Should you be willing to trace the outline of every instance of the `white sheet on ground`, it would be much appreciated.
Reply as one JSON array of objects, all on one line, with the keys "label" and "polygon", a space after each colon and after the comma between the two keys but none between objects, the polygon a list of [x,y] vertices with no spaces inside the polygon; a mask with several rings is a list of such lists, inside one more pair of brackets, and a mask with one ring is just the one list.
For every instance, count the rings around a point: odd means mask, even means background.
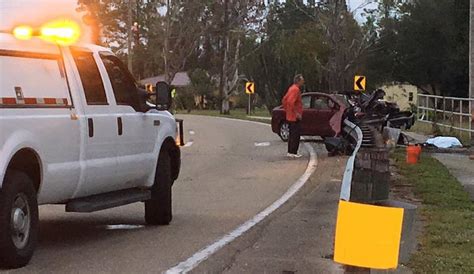
[{"label": "white sheet on ground", "polygon": [[451,148],[462,147],[462,144],[457,138],[453,137],[437,137],[426,140],[428,141],[425,142],[430,145],[433,145],[439,148]]}]

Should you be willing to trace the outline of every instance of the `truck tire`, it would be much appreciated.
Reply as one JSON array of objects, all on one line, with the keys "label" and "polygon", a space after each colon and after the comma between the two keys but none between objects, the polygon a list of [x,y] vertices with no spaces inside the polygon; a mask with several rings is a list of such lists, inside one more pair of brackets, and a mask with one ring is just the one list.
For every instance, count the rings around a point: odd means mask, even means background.
[{"label": "truck tire", "polygon": [[171,158],[168,150],[165,149],[160,152],[154,184],[151,190],[151,199],[145,202],[145,220],[148,225],[169,225],[172,219],[172,186],[173,184],[171,168]]},{"label": "truck tire", "polygon": [[3,187],[0,191],[0,267],[5,268],[19,268],[28,264],[32,257],[37,244],[39,227],[37,195],[32,181],[25,173],[14,171],[8,171],[4,181]]}]

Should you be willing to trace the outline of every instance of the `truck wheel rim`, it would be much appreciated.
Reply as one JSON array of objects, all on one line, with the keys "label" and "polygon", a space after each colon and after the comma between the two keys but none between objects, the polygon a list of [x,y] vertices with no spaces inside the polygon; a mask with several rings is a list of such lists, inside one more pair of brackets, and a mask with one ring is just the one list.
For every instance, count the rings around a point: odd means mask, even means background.
[{"label": "truck wheel rim", "polygon": [[280,134],[281,136],[284,140],[288,140],[289,136],[289,124],[287,123],[283,123],[281,126],[280,130]]},{"label": "truck wheel rim", "polygon": [[23,249],[27,244],[29,239],[31,224],[31,215],[28,200],[25,194],[19,193],[15,198],[13,204],[11,214],[11,232],[12,240],[17,249]]}]

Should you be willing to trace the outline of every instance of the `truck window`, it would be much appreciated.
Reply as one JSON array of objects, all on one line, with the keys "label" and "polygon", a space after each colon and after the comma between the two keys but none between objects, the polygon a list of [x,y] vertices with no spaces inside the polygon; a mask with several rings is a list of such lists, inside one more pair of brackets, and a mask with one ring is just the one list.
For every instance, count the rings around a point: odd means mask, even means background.
[{"label": "truck window", "polygon": [[72,47],[71,51],[78,69],[85,94],[87,105],[108,105],[105,90],[100,73],[92,53],[74,49]]},{"label": "truck window", "polygon": [[10,106],[25,106],[38,108],[65,107],[71,107],[72,102],[69,95],[69,91],[66,78],[60,56],[53,55],[16,52],[4,52],[10,56],[0,54],[0,99],[4,98],[0,105],[4,104]]},{"label": "truck window", "polygon": [[119,105],[125,105],[133,107],[136,111],[140,109],[140,100],[137,87],[133,78],[129,72],[118,58],[112,55],[105,54],[101,54],[101,57],[104,64],[108,73],[117,103]]}]

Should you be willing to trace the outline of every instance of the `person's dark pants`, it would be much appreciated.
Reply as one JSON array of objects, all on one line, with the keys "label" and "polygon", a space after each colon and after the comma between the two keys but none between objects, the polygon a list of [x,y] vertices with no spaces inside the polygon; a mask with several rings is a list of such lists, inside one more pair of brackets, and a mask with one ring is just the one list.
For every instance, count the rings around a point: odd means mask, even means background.
[{"label": "person's dark pants", "polygon": [[289,122],[289,131],[288,149],[288,153],[295,154],[297,154],[299,149],[301,133],[301,124],[300,120],[295,122]]}]

